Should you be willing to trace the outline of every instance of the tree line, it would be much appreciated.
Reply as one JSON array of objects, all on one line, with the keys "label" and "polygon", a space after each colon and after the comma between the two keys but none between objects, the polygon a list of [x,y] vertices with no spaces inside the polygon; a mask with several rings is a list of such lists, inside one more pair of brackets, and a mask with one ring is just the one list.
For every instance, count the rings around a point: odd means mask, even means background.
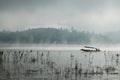
[{"label": "tree line", "polygon": [[110,42],[110,39],[106,36],[99,34],[92,33],[84,31],[78,31],[72,28],[71,30],[65,29],[59,28],[61,29],[51,28],[39,28],[35,29],[30,29],[22,31],[11,32],[9,31],[1,31],[0,34],[0,43],[49,43],[64,44],[83,44],[98,43],[106,43]]}]

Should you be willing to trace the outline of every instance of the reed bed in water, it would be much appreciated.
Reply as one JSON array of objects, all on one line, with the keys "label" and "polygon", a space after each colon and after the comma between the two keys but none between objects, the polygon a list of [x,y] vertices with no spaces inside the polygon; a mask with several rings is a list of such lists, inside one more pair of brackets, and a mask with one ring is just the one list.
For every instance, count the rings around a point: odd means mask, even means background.
[{"label": "reed bed in water", "polygon": [[119,60],[120,52],[118,51],[105,51],[97,53],[98,52],[87,52],[87,53],[79,51],[61,51],[35,50],[28,50],[10,49],[2,50],[0,50],[0,80],[98,80],[104,80],[108,79],[113,80],[115,79],[116,80],[120,79],[119,75],[120,73],[120,64]]}]

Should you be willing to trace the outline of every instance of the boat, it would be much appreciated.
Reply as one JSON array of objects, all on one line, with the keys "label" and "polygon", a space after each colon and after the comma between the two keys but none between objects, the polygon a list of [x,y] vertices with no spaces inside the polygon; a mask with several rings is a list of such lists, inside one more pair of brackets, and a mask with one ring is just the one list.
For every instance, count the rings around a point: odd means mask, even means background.
[{"label": "boat", "polygon": [[83,46],[85,47],[81,49],[82,51],[89,52],[100,52],[100,49],[98,48],[87,46]]}]

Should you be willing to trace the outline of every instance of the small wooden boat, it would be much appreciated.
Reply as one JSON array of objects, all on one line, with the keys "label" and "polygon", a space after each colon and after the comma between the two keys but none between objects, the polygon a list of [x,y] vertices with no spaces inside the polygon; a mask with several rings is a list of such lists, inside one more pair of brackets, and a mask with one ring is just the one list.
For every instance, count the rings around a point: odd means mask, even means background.
[{"label": "small wooden boat", "polygon": [[83,46],[85,47],[81,49],[82,51],[89,52],[100,52],[100,49],[98,48],[86,46]]}]

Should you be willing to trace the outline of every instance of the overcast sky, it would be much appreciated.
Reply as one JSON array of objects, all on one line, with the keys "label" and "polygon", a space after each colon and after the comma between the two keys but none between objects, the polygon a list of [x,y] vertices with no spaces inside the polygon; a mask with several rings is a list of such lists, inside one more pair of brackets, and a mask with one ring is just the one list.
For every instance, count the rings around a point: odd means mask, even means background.
[{"label": "overcast sky", "polygon": [[0,30],[21,30],[30,28],[43,27],[61,27],[68,26],[66,27],[73,26],[79,29],[94,31],[98,32],[102,32],[115,31],[120,30],[120,0],[0,0]]}]

